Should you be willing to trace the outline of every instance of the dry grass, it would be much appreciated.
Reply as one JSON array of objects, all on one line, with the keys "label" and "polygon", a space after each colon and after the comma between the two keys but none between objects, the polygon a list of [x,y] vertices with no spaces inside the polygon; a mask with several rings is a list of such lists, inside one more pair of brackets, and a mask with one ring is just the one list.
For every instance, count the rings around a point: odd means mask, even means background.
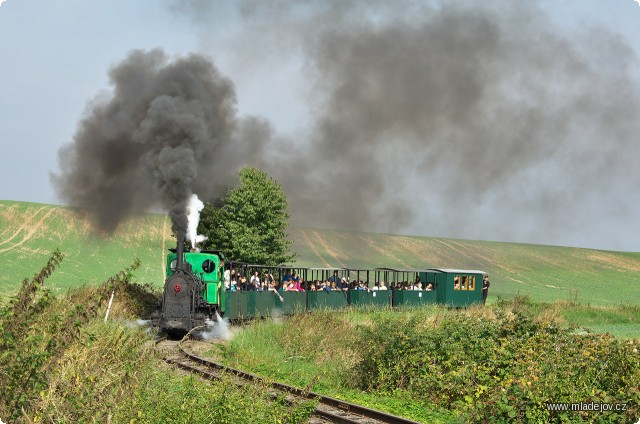
[{"label": "dry grass", "polygon": [[91,416],[87,412],[95,410],[93,415],[96,420],[104,422],[109,418],[103,414],[110,409],[118,409],[118,400],[131,396],[132,387],[138,386],[145,374],[143,366],[153,354],[153,345],[142,332],[130,330],[113,323],[106,326],[98,320],[84,330],[88,334],[89,343],[76,343],[69,347],[49,375],[49,387],[42,394],[33,409],[39,411],[38,419],[47,422],[78,422],[78,404],[84,407],[83,416]]}]

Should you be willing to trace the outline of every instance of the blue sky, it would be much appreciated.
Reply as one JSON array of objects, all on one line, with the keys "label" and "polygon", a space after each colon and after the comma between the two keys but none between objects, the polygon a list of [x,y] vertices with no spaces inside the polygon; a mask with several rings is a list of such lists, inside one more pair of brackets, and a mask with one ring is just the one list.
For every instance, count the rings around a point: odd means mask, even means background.
[{"label": "blue sky", "polygon": [[[288,52],[286,43],[270,46],[268,34],[263,38],[252,22],[240,19],[236,10],[227,4],[216,9],[216,14],[205,26],[192,17],[173,11],[168,1],[137,0],[133,1],[116,0],[106,1],[66,0],[62,2],[39,0],[7,0],[0,5],[0,139],[4,159],[0,172],[0,199],[60,204],[49,180],[49,172],[58,172],[58,151],[63,144],[70,143],[89,102],[99,95],[107,96],[109,91],[107,71],[134,49],[162,48],[170,54],[179,55],[197,52],[211,56],[222,73],[231,78],[236,85],[239,115],[256,115],[266,118],[279,133],[294,137],[315,123],[309,98],[314,96],[313,88],[304,83],[307,66],[294,47]],[[639,200],[626,201],[624,218],[608,218],[599,210],[591,216],[588,211],[581,211],[587,221],[597,222],[591,234],[580,234],[575,229],[563,235],[537,236],[535,230],[494,232],[496,225],[487,225],[485,230],[449,231],[447,226],[423,229],[416,225],[400,229],[405,233],[570,245],[621,250],[640,251],[640,239],[628,234],[639,234],[640,195],[620,181],[628,196]],[[640,6],[632,0],[540,0],[537,4],[561,30],[577,35],[583,27],[600,26],[617,34],[640,58]],[[533,219],[527,225],[532,228],[543,223]],[[578,42],[588,44],[594,40],[585,39]],[[638,118],[640,111],[632,111]]]}]

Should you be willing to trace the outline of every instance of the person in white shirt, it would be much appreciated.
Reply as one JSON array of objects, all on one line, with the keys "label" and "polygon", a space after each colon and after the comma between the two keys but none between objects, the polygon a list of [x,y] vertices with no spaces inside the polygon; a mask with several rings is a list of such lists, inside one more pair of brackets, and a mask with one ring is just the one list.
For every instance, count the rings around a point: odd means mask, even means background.
[{"label": "person in white shirt", "polygon": [[[224,273],[224,277],[225,288],[228,289],[230,288],[231,277],[231,273],[229,269],[225,269]],[[224,266],[224,263],[222,263],[221,266]]]},{"label": "person in white shirt", "polygon": [[260,286],[260,282],[259,273],[260,272],[256,271],[250,280],[251,284],[255,286],[255,287],[257,290]]}]

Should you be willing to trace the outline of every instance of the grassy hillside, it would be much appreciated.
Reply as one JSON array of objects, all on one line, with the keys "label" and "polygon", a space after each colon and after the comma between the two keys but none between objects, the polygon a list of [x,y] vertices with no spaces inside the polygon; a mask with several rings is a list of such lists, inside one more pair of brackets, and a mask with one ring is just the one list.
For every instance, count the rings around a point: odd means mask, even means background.
[{"label": "grassy hillside", "polygon": [[55,206],[20,202],[0,201],[0,260],[3,270],[0,280],[0,295],[17,291],[22,278],[31,277],[43,267],[53,250],[59,248],[66,256],[60,268],[47,282],[51,286],[57,291],[87,283],[92,284],[102,281],[131,264],[133,258],[138,257],[143,265],[137,273],[139,281],[160,283],[163,278],[163,262],[162,253],[164,241],[170,237],[170,224],[165,216],[155,215],[148,215],[131,220],[123,225],[116,234],[109,236],[96,234],[88,220],[71,209]]},{"label": "grassy hillside", "polygon": [[[294,248],[300,255],[298,263],[305,266],[344,266],[367,268],[382,266],[402,268],[465,268],[480,269],[490,273],[492,283],[490,295],[510,298],[519,294],[541,301],[568,300],[598,305],[637,304],[640,297],[640,253],[627,253],[562,247],[393,235],[303,228],[293,228],[290,232],[294,240]],[[58,291],[84,283],[99,282],[127,266],[137,256],[143,263],[137,275],[139,281],[161,285],[163,278],[163,258],[166,248],[173,246],[168,219],[161,215],[147,215],[127,221],[115,235],[100,236],[93,231],[88,220],[71,209],[56,206],[0,200],[0,262],[4,268],[0,280],[0,294],[15,293],[21,280],[39,271],[53,250],[58,248],[66,254],[63,264],[48,282]]]},{"label": "grassy hillside", "polygon": [[490,273],[491,287],[490,294],[510,298],[516,295],[527,295],[538,301],[568,300],[586,303],[605,305],[624,303],[637,303],[640,298],[640,253],[631,253],[551,246],[495,242],[462,240],[309,229],[298,229],[292,232],[295,239],[295,248],[301,255],[300,262],[305,265],[328,266],[336,265],[366,268],[380,266],[403,268],[451,268],[478,269]]}]

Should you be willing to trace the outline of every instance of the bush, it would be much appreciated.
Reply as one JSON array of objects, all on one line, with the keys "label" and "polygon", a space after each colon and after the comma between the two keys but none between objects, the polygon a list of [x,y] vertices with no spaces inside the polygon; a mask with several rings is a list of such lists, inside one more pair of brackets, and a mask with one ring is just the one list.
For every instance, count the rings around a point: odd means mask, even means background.
[{"label": "bush", "polygon": [[[470,420],[476,422],[539,422],[543,421],[616,422],[635,419],[639,415],[640,393],[637,383],[640,379],[640,362],[637,352],[640,343],[631,341],[623,342],[606,335],[576,335],[552,322],[538,322],[528,315],[526,306],[520,300],[514,309],[510,304],[509,313],[499,309],[495,320],[483,320],[463,314],[451,314],[445,319],[429,328],[420,325],[416,318],[405,318],[384,322],[375,327],[362,327],[363,336],[360,342],[360,359],[353,371],[360,388],[391,393],[399,388],[419,397],[426,397],[441,407],[462,412]],[[628,407],[625,412],[571,412],[563,414],[546,410],[547,402],[600,402],[627,403]]]}]

